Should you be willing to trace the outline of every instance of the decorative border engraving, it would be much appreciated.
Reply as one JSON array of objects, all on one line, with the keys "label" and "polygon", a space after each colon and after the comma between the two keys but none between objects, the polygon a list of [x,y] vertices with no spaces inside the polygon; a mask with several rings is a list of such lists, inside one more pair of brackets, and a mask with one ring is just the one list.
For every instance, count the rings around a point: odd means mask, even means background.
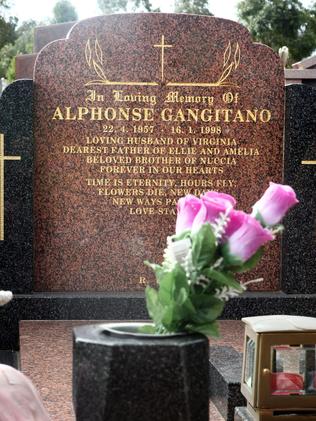
[{"label": "decorative border engraving", "polygon": [[[89,39],[88,40],[85,47],[85,57],[88,67],[93,70],[100,79],[92,80],[86,83],[85,86],[98,85],[118,85],[141,86],[159,86],[159,82],[129,81],[110,81],[106,75],[103,65],[104,65],[103,54],[97,37],[94,42]],[[168,82],[166,86],[209,87],[239,87],[236,84],[228,81],[227,80],[231,73],[237,69],[240,63],[241,53],[239,44],[237,41],[233,53],[233,47],[230,40],[223,54],[223,71],[216,82]],[[161,37],[161,44],[156,44],[152,46],[155,48],[161,48],[161,81],[164,80],[165,52],[165,48],[172,48],[172,45],[165,44],[165,38],[163,34]]]},{"label": "decorative border engraving", "polygon": [[4,153],[4,135],[0,133],[0,241],[4,241],[4,161],[7,160],[21,160],[21,156],[5,156]]},{"label": "decorative border engraving", "polygon": [[316,165],[316,160],[305,160],[301,161],[301,164],[304,165]]},{"label": "decorative border engraving", "polygon": [[97,37],[94,43],[94,51],[92,51],[89,38],[87,42],[85,49],[85,55],[86,61],[89,67],[94,69],[95,72],[100,79],[96,80],[89,81],[85,86],[94,85],[119,85],[142,86],[156,86],[159,84],[155,82],[128,82],[110,81],[106,76],[103,67],[103,54],[101,49]]}]

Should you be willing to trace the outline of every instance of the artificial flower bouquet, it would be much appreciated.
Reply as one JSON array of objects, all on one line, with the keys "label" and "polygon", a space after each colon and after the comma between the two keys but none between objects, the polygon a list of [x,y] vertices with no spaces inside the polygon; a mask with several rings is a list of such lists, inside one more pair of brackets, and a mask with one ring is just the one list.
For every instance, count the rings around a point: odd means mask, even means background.
[{"label": "artificial flower bouquet", "polygon": [[235,209],[236,200],[230,195],[213,191],[206,192],[199,198],[189,195],[179,199],[177,209],[176,234],[168,238],[162,265],[144,262],[154,270],[159,290],[146,286],[146,303],[149,314],[153,321],[153,326],[145,326],[142,330],[148,333],[166,334],[183,331],[203,333],[208,336],[219,336],[216,320],[221,314],[226,301],[242,293],[246,288],[246,284],[241,284],[235,280],[235,273],[248,271],[255,266],[262,254],[264,245],[273,240],[282,227],[279,223],[290,207],[298,202],[295,193],[291,187],[272,183],[259,201],[254,205],[251,215]]}]

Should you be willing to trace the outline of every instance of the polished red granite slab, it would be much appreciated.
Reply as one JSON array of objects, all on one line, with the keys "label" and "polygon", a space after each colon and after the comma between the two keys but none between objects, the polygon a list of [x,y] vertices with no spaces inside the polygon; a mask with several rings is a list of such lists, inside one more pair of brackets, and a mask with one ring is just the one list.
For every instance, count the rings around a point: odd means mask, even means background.
[{"label": "polished red granite slab", "polygon": [[[74,421],[75,419],[72,405],[72,328],[78,325],[90,323],[95,323],[95,321],[20,321],[20,348],[21,368],[24,373],[29,376],[39,390],[52,421]],[[239,321],[220,321],[222,335],[221,339],[216,341],[216,345],[226,345],[233,346],[237,351],[242,351],[243,333],[243,324]],[[210,421],[224,421],[214,405],[210,402]]]},{"label": "polished red granite slab", "polygon": [[[144,259],[156,262],[161,260],[167,236],[174,233],[175,219],[175,205],[178,198],[190,192],[197,195],[208,190],[224,191],[236,195],[238,208],[248,211],[268,186],[268,181],[280,182],[282,177],[282,161],[284,97],[284,71],[277,54],[266,46],[252,42],[249,32],[239,23],[213,17],[181,14],[155,14],[119,14],[96,17],[79,22],[71,29],[67,39],[50,43],[39,54],[35,65],[34,118],[35,151],[34,204],[35,238],[35,290],[40,291],[118,291],[143,290],[146,283],[155,283],[152,271],[143,264]],[[252,288],[277,291],[279,284],[279,252],[277,242],[269,245],[267,254],[250,278],[264,277],[264,282]]]}]

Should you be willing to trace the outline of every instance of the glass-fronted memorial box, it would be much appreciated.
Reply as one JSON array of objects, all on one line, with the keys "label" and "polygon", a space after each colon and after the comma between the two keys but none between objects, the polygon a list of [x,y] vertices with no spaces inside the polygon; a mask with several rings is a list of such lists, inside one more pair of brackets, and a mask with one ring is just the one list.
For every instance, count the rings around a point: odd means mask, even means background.
[{"label": "glass-fronted memorial box", "polygon": [[316,420],[316,318],[279,315],[270,316],[250,317],[242,319],[245,324],[244,356],[241,387],[241,391],[247,401],[247,409],[255,421],[312,421]]}]

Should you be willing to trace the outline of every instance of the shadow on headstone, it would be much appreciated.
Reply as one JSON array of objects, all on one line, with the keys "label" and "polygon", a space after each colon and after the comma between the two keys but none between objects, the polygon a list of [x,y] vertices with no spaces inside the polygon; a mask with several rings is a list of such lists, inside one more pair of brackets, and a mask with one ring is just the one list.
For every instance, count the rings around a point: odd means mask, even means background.
[{"label": "shadow on headstone", "polygon": [[4,218],[0,217],[0,276],[0,289],[9,289],[15,293],[26,293],[32,291],[33,267],[33,137],[32,127],[33,121],[32,109],[33,99],[33,82],[29,80],[18,80],[9,85],[0,96],[0,145],[3,149],[3,155],[0,151],[0,178],[2,182],[0,186],[0,211]]},{"label": "shadow on headstone", "polygon": [[282,242],[282,290],[288,293],[311,294],[316,294],[316,190],[316,89],[305,85],[289,85],[286,89],[285,147],[284,156],[284,183],[292,186],[296,192],[300,203],[294,207],[284,221],[285,229]]}]

